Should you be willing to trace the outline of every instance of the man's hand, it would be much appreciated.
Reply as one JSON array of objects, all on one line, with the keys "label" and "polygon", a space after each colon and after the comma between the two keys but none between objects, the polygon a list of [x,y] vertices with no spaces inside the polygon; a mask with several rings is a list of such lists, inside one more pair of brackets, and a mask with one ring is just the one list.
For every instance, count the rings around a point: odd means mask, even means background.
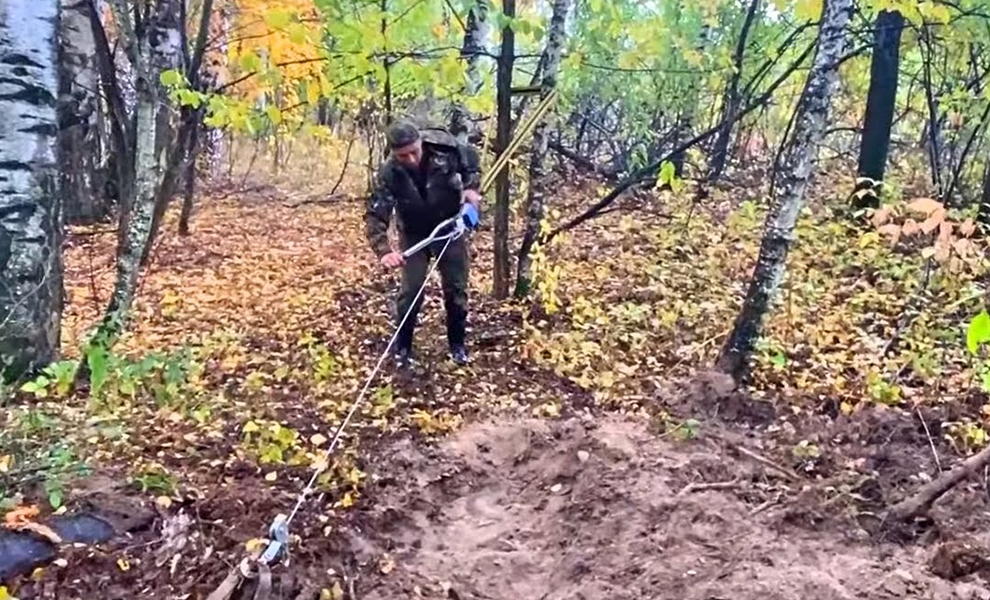
[{"label": "man's hand", "polygon": [[389,268],[397,268],[403,266],[405,263],[405,259],[401,252],[390,252],[382,257],[380,260],[381,264]]},{"label": "man's hand", "polygon": [[470,203],[480,212],[482,197],[477,191],[472,189],[468,189],[463,191],[462,196],[462,202]]}]

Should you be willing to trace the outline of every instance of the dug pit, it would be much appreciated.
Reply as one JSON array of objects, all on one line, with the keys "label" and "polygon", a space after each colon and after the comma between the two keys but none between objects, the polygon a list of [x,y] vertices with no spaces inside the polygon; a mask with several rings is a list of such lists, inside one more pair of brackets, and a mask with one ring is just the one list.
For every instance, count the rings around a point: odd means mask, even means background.
[{"label": "dug pit", "polygon": [[779,485],[768,478],[764,465],[733,458],[702,439],[684,442],[660,440],[643,422],[609,416],[599,421],[576,418],[554,422],[533,420],[472,424],[432,449],[408,442],[391,449],[390,475],[376,483],[364,533],[349,529],[350,549],[365,564],[377,564],[379,572],[356,587],[357,597],[369,600],[406,598],[519,599],[784,599],[921,598],[983,600],[990,598],[986,582],[977,575],[952,582],[938,577],[928,567],[934,548],[876,542],[856,527],[819,527],[814,530],[788,524],[786,504],[772,501]]}]

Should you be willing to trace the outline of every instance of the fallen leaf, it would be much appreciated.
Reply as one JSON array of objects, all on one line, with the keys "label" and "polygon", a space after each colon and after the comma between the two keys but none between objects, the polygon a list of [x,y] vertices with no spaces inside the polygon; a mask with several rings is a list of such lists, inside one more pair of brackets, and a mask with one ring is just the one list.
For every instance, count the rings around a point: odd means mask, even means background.
[{"label": "fallen leaf", "polygon": [[939,209],[943,207],[943,205],[934,199],[928,198],[918,198],[910,203],[907,207],[911,211],[927,215],[930,215]]},{"label": "fallen leaf", "polygon": [[115,562],[121,571],[126,572],[132,567],[126,557],[121,557]]},{"label": "fallen leaf", "polygon": [[5,527],[16,529],[25,524],[35,517],[39,515],[40,511],[36,505],[17,507],[5,514],[4,521]]},{"label": "fallen leaf", "polygon": [[387,575],[393,571],[396,565],[394,559],[388,554],[384,554],[379,561],[379,568],[380,572]]}]

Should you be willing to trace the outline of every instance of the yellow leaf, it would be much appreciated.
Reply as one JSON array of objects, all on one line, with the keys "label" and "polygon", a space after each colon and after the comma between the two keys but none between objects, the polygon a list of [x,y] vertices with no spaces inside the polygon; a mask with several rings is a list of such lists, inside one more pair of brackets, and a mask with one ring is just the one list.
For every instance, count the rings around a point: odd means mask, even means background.
[{"label": "yellow leaf", "polygon": [[156,498],[155,502],[157,506],[164,510],[169,508],[172,504],[171,498],[164,496],[160,496]]},{"label": "yellow leaf", "polygon": [[7,587],[3,586],[0,586],[0,600],[18,600],[9,593]]},{"label": "yellow leaf", "polygon": [[277,472],[273,471],[265,475],[264,479],[269,482],[273,482],[276,481],[277,477]]},{"label": "yellow leaf", "polygon": [[795,16],[798,20],[807,21],[816,21],[820,19],[823,9],[823,0],[798,0],[795,4]]},{"label": "yellow leaf", "polygon": [[9,472],[10,467],[12,463],[12,457],[9,455],[0,456],[0,473],[5,473]]},{"label": "yellow leaf", "polygon": [[128,571],[131,567],[129,562],[126,557],[122,557],[115,561],[120,570],[124,572]]},{"label": "yellow leaf", "polygon": [[311,81],[307,86],[307,102],[312,105],[318,104],[320,97],[320,89],[317,83]]},{"label": "yellow leaf", "polygon": [[259,552],[266,546],[267,540],[260,538],[254,538],[245,542],[245,547],[246,551],[250,554],[254,554]]},{"label": "yellow leaf", "polygon": [[312,435],[309,441],[315,446],[321,446],[327,442],[327,438],[323,435],[319,433]]},{"label": "yellow leaf", "polygon": [[248,433],[252,433],[256,432],[260,430],[259,426],[253,421],[248,421],[243,428],[243,433],[247,434]]},{"label": "yellow leaf", "polygon": [[40,581],[43,578],[45,570],[41,567],[37,567],[39,568],[35,568],[31,575],[32,580],[36,582]]},{"label": "yellow leaf", "polygon": [[333,586],[329,589],[322,589],[320,593],[320,600],[343,600],[344,596],[343,590],[339,581],[335,581]]},{"label": "yellow leaf", "polygon": [[843,401],[840,405],[840,411],[845,415],[850,415],[853,411],[853,405],[848,402]]}]

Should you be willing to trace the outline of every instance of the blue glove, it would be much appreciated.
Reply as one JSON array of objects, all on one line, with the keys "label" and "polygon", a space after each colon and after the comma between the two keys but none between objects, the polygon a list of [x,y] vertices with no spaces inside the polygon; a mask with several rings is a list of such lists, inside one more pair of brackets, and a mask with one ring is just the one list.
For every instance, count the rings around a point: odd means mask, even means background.
[{"label": "blue glove", "polygon": [[469,229],[473,229],[477,228],[479,221],[479,213],[476,207],[470,203],[464,203],[461,208],[460,215],[465,226]]}]

